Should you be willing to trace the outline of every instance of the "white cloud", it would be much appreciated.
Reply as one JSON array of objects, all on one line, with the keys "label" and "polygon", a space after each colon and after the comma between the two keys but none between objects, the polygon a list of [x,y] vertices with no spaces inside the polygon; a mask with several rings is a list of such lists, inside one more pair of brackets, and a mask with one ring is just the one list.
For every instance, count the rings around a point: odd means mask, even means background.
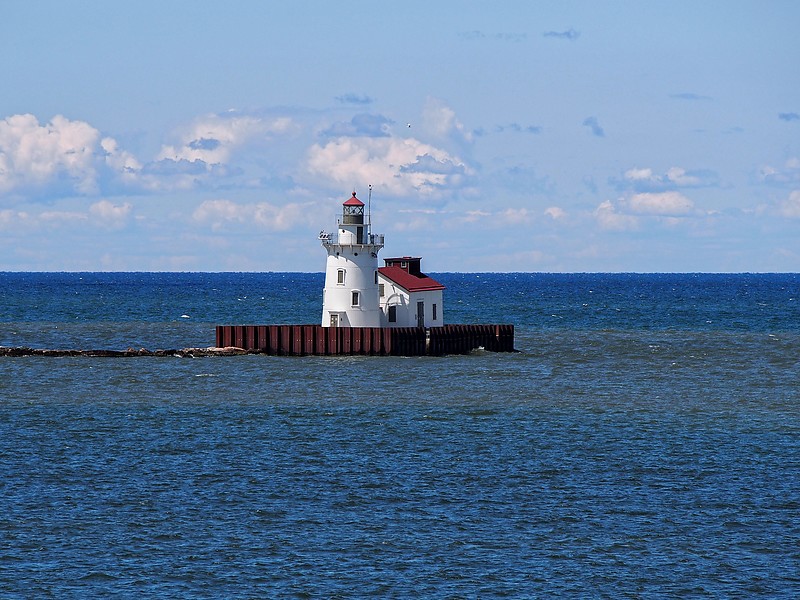
[{"label": "white cloud", "polygon": [[498,223],[508,225],[521,225],[530,223],[532,220],[532,216],[526,208],[507,208],[499,213]]},{"label": "white cloud", "polygon": [[633,189],[640,192],[657,192],[684,188],[713,186],[719,182],[716,174],[707,170],[696,170],[688,171],[681,167],[672,167],[663,174],[657,174],[650,168],[640,168],[636,167],[625,171],[621,182],[617,182],[619,187],[626,189]]},{"label": "white cloud", "polygon": [[594,216],[601,228],[606,230],[621,231],[632,230],[638,228],[638,220],[636,217],[618,212],[616,206],[610,201],[604,201],[594,210]]},{"label": "white cloud", "polygon": [[759,171],[759,178],[766,183],[778,185],[789,185],[793,186],[800,182],[800,158],[794,157],[787,160],[782,167],[763,166]]},{"label": "white cloud", "polygon": [[691,214],[694,209],[693,202],[683,195],[677,192],[664,192],[660,193],[645,193],[635,194],[626,201],[625,205],[630,213],[641,215],[670,216],[685,216]]},{"label": "white cloud", "polygon": [[800,190],[796,190],[791,192],[788,198],[780,204],[779,211],[782,216],[790,218],[800,218]]},{"label": "white cloud", "polygon": [[41,188],[54,183],[60,178],[65,179],[70,187],[82,195],[97,192],[97,174],[95,161],[100,135],[96,129],[81,121],[72,121],[60,115],[56,116],[47,124],[41,126],[36,117],[30,114],[22,114],[9,117],[0,122],[0,193],[29,188]]},{"label": "white cloud", "polygon": [[131,204],[127,203],[120,205],[116,205],[108,200],[102,200],[93,204],[89,208],[89,214],[98,222],[106,226],[115,228],[124,225],[130,215],[132,208]]},{"label": "white cloud", "polygon": [[[14,194],[15,200],[37,198],[55,199],[75,195],[112,195],[130,192],[157,194],[167,191],[188,190],[204,185],[213,187],[223,179],[235,186],[260,187],[267,181],[280,181],[290,187],[297,174],[297,161],[304,162],[308,174],[319,176],[341,188],[371,184],[382,187],[387,195],[416,195],[430,199],[442,196],[448,188],[463,188],[473,173],[455,153],[413,138],[394,138],[383,126],[387,121],[383,116],[357,126],[347,135],[321,141],[308,147],[296,133],[301,130],[301,122],[294,116],[277,115],[265,116],[230,112],[218,115],[207,115],[190,123],[174,143],[163,145],[153,160],[140,160],[111,137],[101,135],[99,131],[87,123],[58,116],[43,125],[32,115],[14,115],[0,122],[0,194]],[[440,135],[461,135],[464,130],[453,110],[433,100],[426,109]],[[281,144],[270,143],[277,136],[282,136]],[[304,131],[311,132],[315,128],[304,125]]]},{"label": "white cloud", "polygon": [[101,140],[100,145],[105,153],[105,162],[112,172],[116,173],[123,182],[128,183],[135,183],[142,168],[141,163],[130,153],[119,148],[117,142],[113,138],[107,137]]},{"label": "white cloud", "polygon": [[679,167],[672,167],[667,171],[666,176],[667,180],[674,183],[678,186],[685,187],[703,185],[704,181],[702,177],[695,173],[691,174],[684,169]]},{"label": "white cloud", "polygon": [[668,192],[635,194],[629,197],[621,197],[616,202],[606,201],[600,204],[594,212],[595,218],[600,226],[605,229],[622,231],[637,229],[643,222],[644,218],[657,218],[660,222],[670,225],[680,222],[680,218],[696,214],[695,206],[690,199],[678,192]]},{"label": "white cloud", "polygon": [[454,110],[445,104],[442,100],[434,98],[428,98],[423,109],[422,118],[423,127],[431,134],[440,138],[449,138],[454,139],[460,142],[472,142],[473,136],[457,118]]},{"label": "white cloud", "polygon": [[481,210],[468,210],[456,218],[454,222],[458,224],[484,222],[488,223],[492,214],[489,212]]},{"label": "white cloud", "polygon": [[86,213],[74,211],[62,211],[54,210],[52,211],[43,211],[38,216],[38,221],[42,223],[53,224],[57,225],[68,224],[87,221],[88,217]]},{"label": "white cloud", "polygon": [[371,184],[382,187],[389,195],[406,195],[413,194],[428,196],[437,194],[440,187],[447,185],[457,186],[463,183],[464,175],[472,173],[460,159],[442,150],[421,142],[413,138],[355,138],[350,137],[336,139],[324,145],[314,144],[309,152],[307,168],[311,173],[325,178],[338,186],[351,187],[355,185]]},{"label": "white cloud", "polygon": [[210,165],[227,163],[230,159],[233,151],[255,139],[261,139],[269,135],[286,133],[293,128],[293,120],[288,117],[266,119],[254,116],[222,114],[224,115],[209,115],[197,120],[181,133],[179,145],[165,145],[158,156],[157,160],[166,159],[177,161],[184,160],[191,162],[200,161]]},{"label": "white cloud", "polygon": [[195,222],[208,225],[215,231],[223,229],[226,224],[234,223],[239,224],[254,224],[258,227],[272,231],[285,231],[296,225],[309,224],[309,217],[316,213],[310,206],[294,203],[290,203],[280,206],[276,206],[265,202],[241,204],[228,200],[221,199],[205,201],[194,211],[192,217]]},{"label": "white cloud", "polygon": [[16,232],[22,227],[37,229],[44,227],[48,230],[55,230],[65,227],[75,230],[78,225],[83,232],[88,227],[94,228],[98,226],[104,229],[118,229],[127,223],[133,207],[128,203],[116,205],[106,199],[92,204],[86,209],[51,209],[33,213],[8,209],[0,211],[0,228]]},{"label": "white cloud", "polygon": [[548,216],[554,220],[560,220],[566,218],[567,214],[562,208],[555,206],[549,207],[544,210],[544,215]]},{"label": "white cloud", "polygon": [[23,211],[16,211],[9,209],[0,210],[0,229],[15,230],[21,225],[29,221],[29,214]]},{"label": "white cloud", "polygon": [[654,180],[653,170],[649,168],[635,168],[627,171],[624,174],[625,179],[632,181],[650,181]]}]

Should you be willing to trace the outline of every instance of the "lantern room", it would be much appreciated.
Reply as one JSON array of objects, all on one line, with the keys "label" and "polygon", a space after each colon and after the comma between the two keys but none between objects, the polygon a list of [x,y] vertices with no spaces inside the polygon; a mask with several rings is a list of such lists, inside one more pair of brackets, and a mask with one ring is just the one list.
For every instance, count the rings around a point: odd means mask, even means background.
[{"label": "lantern room", "polygon": [[351,198],[343,203],[343,209],[342,224],[347,224],[364,225],[364,203],[359,200],[356,196],[356,192],[354,191]]}]

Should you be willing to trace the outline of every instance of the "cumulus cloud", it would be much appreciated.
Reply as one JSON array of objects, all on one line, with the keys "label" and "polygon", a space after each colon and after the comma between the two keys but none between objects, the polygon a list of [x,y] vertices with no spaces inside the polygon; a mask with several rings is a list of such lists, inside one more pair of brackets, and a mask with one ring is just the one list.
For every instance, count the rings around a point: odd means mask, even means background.
[{"label": "cumulus cloud", "polygon": [[463,123],[458,120],[455,111],[440,99],[434,98],[428,98],[424,107],[422,118],[424,128],[434,136],[440,139],[449,139],[457,142],[460,144],[472,142],[473,136],[472,132],[467,130]]},{"label": "cumulus cloud", "polygon": [[193,213],[192,218],[196,223],[210,225],[212,230],[216,231],[224,229],[227,224],[251,224],[270,231],[285,231],[296,225],[308,223],[308,215],[312,213],[307,206],[296,203],[290,203],[278,206],[266,202],[256,203],[238,203],[223,199],[204,201]]},{"label": "cumulus cloud", "polygon": [[55,198],[67,195],[89,196],[126,190],[150,190],[189,189],[203,177],[225,177],[237,171],[208,161],[219,161],[228,157],[237,140],[246,139],[249,134],[236,135],[240,130],[247,129],[245,123],[238,122],[227,130],[195,127],[192,132],[204,131],[215,137],[188,136],[185,145],[179,148],[165,147],[162,151],[162,158],[145,164],[122,148],[113,137],[101,137],[99,131],[87,123],[56,116],[49,123],[41,124],[34,115],[12,115],[0,122],[0,194]]},{"label": "cumulus cloud", "polygon": [[60,115],[56,116],[48,123],[41,125],[34,115],[26,114],[12,116],[0,121],[0,193],[35,190],[56,185],[83,194],[97,193],[97,157],[100,135],[96,129],[81,121],[72,121]]},{"label": "cumulus cloud", "polygon": [[[244,114],[234,111],[200,117],[179,131],[171,142],[163,145],[156,155],[141,161],[112,137],[104,135],[87,123],[56,116],[48,123],[40,123],[34,115],[15,115],[0,122],[0,195],[19,201],[34,199],[54,200],[69,196],[101,196],[107,198],[120,194],[190,190],[200,186],[237,185],[257,187],[265,181],[290,180],[297,175],[297,167],[347,187],[368,183],[385,185],[388,194],[420,193],[429,197],[447,185],[462,186],[473,173],[462,158],[464,149],[472,137],[450,107],[438,100],[428,100],[418,134],[436,141],[424,143],[417,139],[393,137],[390,118],[364,112],[322,131],[323,140],[310,146],[297,133],[314,131],[319,114],[310,112]],[[355,105],[361,101],[348,96],[343,100]],[[510,127],[525,132],[524,126]]]},{"label": "cumulus cloud", "polygon": [[581,123],[585,126],[588,127],[594,136],[599,137],[605,137],[604,129],[600,125],[598,119],[593,116],[592,117],[588,117]]},{"label": "cumulus cloud", "polygon": [[400,166],[400,173],[426,173],[449,176],[458,176],[466,174],[466,167],[462,164],[455,163],[452,159],[444,157],[436,158],[428,153],[424,155],[418,155],[413,163]]},{"label": "cumulus cloud", "polygon": [[122,181],[126,183],[135,183],[138,172],[142,169],[142,165],[136,157],[124,150],[119,148],[117,141],[110,137],[102,138],[100,145],[105,154],[104,157],[105,162],[114,173],[118,174]]},{"label": "cumulus cloud", "polygon": [[621,180],[611,180],[620,189],[629,189],[640,192],[656,192],[674,190],[681,188],[693,188],[719,185],[718,177],[716,173],[706,170],[689,170],[679,167],[672,167],[662,174],[657,174],[650,168],[633,168],[626,171]]},{"label": "cumulus cloud", "polygon": [[293,121],[290,117],[265,118],[235,113],[227,113],[219,115],[208,115],[197,120],[179,134],[178,144],[163,146],[156,160],[166,159],[176,161],[186,160],[190,162],[201,161],[207,165],[227,163],[230,159],[233,152],[252,141],[275,135],[286,134],[293,128]]},{"label": "cumulus cloud", "polygon": [[425,196],[434,195],[441,186],[462,184],[464,175],[470,174],[470,169],[458,158],[442,150],[412,138],[339,138],[324,145],[315,144],[309,151],[307,165],[308,171],[340,186],[349,187],[362,182],[368,182],[381,187],[391,195],[419,194]]},{"label": "cumulus cloud", "polygon": [[604,201],[594,210],[594,216],[599,225],[602,229],[614,231],[621,231],[632,230],[638,228],[638,219],[630,215],[620,213],[612,201]]},{"label": "cumulus cloud", "polygon": [[688,198],[679,192],[672,191],[657,193],[641,193],[619,198],[616,202],[606,201],[600,204],[593,213],[599,225],[605,229],[622,231],[636,229],[641,225],[642,219],[649,218],[656,218],[664,222],[673,223],[679,218],[684,218],[696,214],[694,203]]}]

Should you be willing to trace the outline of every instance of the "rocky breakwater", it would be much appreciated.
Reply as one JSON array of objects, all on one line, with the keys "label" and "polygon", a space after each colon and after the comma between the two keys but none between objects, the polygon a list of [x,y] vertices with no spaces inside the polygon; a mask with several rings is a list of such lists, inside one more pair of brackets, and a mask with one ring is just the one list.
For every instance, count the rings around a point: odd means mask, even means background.
[{"label": "rocky breakwater", "polygon": [[8,347],[0,346],[0,357],[24,357],[31,356],[54,357],[166,357],[193,358],[219,356],[232,356],[248,354],[256,354],[260,352],[233,347],[221,347],[170,349],[162,349],[154,350],[129,348],[125,350],[117,350],[95,349],[87,350],[81,349],[77,350],[55,349],[37,349],[26,347]]}]

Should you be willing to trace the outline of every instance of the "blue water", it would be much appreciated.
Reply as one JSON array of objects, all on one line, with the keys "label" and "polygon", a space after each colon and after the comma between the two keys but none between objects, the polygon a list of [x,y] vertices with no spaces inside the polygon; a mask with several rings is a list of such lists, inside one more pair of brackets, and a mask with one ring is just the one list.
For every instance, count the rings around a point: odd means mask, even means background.
[{"label": "blue water", "polygon": [[[800,274],[764,275],[439,274],[445,293],[446,323],[512,322],[516,327],[516,354],[481,353],[441,358],[347,357],[86,358],[0,358],[0,597],[6,598],[521,597],[799,597],[800,580]],[[60,274],[0,273],[0,345],[45,348],[176,348],[213,345],[217,323],[316,323],[320,317],[321,274]]]}]

